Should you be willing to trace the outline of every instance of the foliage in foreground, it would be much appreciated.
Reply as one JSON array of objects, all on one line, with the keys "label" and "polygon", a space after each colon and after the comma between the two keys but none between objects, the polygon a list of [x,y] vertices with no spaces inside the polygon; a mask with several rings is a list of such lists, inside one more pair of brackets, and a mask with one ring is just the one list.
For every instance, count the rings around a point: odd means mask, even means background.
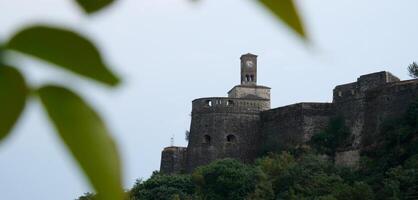
[{"label": "foliage in foreground", "polygon": [[[104,123],[91,107],[76,93],[64,86],[52,85],[33,88],[26,81],[19,69],[6,59],[5,52],[17,52],[24,56],[30,56],[48,62],[51,66],[58,67],[85,78],[112,86],[116,86],[119,82],[118,77],[111,71],[103,60],[97,48],[88,39],[73,31],[63,28],[46,25],[32,25],[16,33],[8,40],[0,42],[0,111],[0,142],[8,137],[23,112],[27,101],[33,97],[40,99],[50,119],[64,143],[67,147],[83,170],[88,180],[95,190],[103,195],[101,200],[122,200],[121,173],[121,168],[116,146],[113,142]],[[308,38],[293,0],[275,1],[257,1],[270,11],[303,39]],[[88,14],[93,14],[112,4],[117,0],[73,0]],[[65,93],[72,98],[66,102],[68,109],[57,107],[60,102],[58,97],[60,93]],[[77,125],[72,127],[68,126],[68,121]],[[84,119],[76,121],[70,119]],[[85,195],[89,198],[93,195]]]}]

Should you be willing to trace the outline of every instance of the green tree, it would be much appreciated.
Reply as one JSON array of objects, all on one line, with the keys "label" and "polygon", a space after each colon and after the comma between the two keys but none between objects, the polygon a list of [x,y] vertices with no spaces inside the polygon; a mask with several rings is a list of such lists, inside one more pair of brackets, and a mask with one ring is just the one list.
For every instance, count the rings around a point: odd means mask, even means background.
[{"label": "green tree", "polygon": [[346,200],[365,199],[373,199],[373,194],[371,188],[367,184],[360,182],[351,182],[351,179],[346,180],[343,178],[353,176],[351,175],[346,175],[351,171],[342,170],[334,166],[334,164],[323,157],[310,154],[302,155],[299,159],[295,159],[291,154],[284,152],[280,154],[272,154],[257,161],[257,165],[268,175],[268,179],[272,182],[273,188],[277,199],[342,199]]},{"label": "green tree", "polygon": [[220,199],[229,200],[239,200],[247,198],[254,199],[261,196],[260,193],[265,193],[263,197],[271,197],[271,187],[265,181],[263,173],[260,169],[247,165],[242,164],[238,161],[231,159],[226,159],[222,160],[216,161],[206,166],[200,167],[195,170],[192,176],[193,180],[197,187],[197,194],[200,198],[210,200],[216,200]]},{"label": "green tree", "polygon": [[383,192],[381,198],[388,199],[414,199],[418,198],[418,165],[411,168],[399,166],[398,167],[392,168],[386,172],[386,176],[383,183],[384,185]]},{"label": "green tree", "polygon": [[414,62],[408,66],[408,70],[409,74],[412,78],[418,78],[418,64],[415,62]]},{"label": "green tree", "polygon": [[190,175],[167,175],[156,173],[154,173],[148,180],[144,181],[138,180],[130,192],[131,200],[172,200],[177,198],[184,199],[191,199],[194,192],[195,187],[193,183]]}]

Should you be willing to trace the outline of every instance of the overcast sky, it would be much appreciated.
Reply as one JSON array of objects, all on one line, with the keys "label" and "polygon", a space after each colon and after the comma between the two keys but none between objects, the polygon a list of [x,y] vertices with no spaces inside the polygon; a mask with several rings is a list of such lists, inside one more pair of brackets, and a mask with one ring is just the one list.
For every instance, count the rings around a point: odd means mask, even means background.
[{"label": "overcast sky", "polygon": [[[300,102],[331,102],[333,88],[337,85],[354,81],[362,74],[386,70],[403,79],[408,79],[406,66],[418,58],[418,11],[418,1],[360,0],[298,0],[312,43],[310,47],[306,45],[253,1],[233,0],[201,0],[200,4],[185,0],[121,0],[105,11],[91,17],[85,16],[71,0],[0,0],[0,40],[5,40],[14,32],[26,25],[37,23],[57,24],[72,28],[91,38],[99,47],[114,71],[124,79],[120,87],[113,89],[69,75],[38,61],[27,59],[18,59],[14,61],[25,73],[33,84],[38,85],[47,82],[57,82],[70,85],[79,92],[102,114],[119,146],[124,166],[125,187],[130,188],[138,178],[148,178],[152,171],[159,169],[161,149],[170,144],[170,137],[174,135],[176,145],[185,146],[184,132],[189,129],[191,106],[191,101],[196,98],[214,96],[225,96],[227,91],[239,82],[239,55],[250,52],[259,55],[258,83],[272,88],[272,108]],[[0,198],[7,200],[40,199],[44,200],[73,199],[91,190],[77,167],[49,124],[37,101],[32,101],[10,137],[0,145]]]}]

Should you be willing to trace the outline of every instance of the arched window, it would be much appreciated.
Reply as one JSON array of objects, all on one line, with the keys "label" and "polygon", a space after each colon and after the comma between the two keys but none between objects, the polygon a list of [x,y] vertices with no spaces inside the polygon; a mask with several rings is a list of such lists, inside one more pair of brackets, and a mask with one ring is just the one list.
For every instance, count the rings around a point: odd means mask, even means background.
[{"label": "arched window", "polygon": [[212,101],[211,100],[207,100],[206,103],[210,108],[212,105]]},{"label": "arched window", "polygon": [[211,142],[211,137],[208,135],[204,135],[204,143],[206,144],[210,144]]},{"label": "arched window", "polygon": [[227,141],[228,142],[232,143],[236,142],[236,136],[231,134],[226,137]]}]

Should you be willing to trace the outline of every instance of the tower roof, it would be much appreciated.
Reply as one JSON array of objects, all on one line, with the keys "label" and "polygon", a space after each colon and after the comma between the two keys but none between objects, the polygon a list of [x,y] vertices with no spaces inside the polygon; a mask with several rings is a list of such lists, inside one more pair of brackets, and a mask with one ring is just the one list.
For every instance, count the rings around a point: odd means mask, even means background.
[{"label": "tower roof", "polygon": [[239,58],[245,57],[249,57],[247,56],[252,57],[257,57],[257,55],[249,53],[241,55],[242,56]]}]

